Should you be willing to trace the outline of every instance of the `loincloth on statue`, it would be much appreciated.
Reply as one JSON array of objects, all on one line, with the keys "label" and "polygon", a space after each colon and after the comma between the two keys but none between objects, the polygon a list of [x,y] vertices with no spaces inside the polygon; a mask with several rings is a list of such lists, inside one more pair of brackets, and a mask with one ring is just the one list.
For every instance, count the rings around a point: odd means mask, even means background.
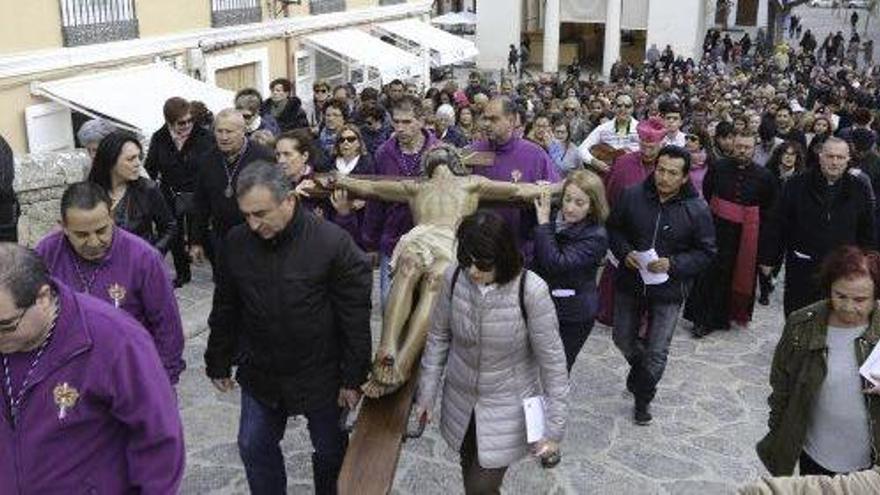
[{"label": "loincloth on statue", "polygon": [[432,266],[435,262],[443,260],[450,261],[454,260],[455,232],[452,226],[424,225],[417,225],[399,239],[389,263],[393,274],[398,259],[406,253],[416,260],[421,268],[426,269]]}]

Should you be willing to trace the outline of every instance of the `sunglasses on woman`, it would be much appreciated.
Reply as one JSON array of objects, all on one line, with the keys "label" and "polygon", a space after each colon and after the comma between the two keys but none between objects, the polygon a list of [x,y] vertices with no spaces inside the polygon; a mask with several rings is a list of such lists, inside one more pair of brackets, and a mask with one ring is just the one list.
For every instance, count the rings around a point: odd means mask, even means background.
[{"label": "sunglasses on woman", "polygon": [[462,268],[466,268],[472,265],[476,267],[479,271],[487,272],[491,271],[494,267],[494,260],[490,259],[476,259],[466,254],[458,254],[458,263]]},{"label": "sunglasses on woman", "polygon": [[340,140],[348,143],[354,143],[358,141],[358,137],[356,136],[351,135],[349,136],[342,136],[341,135]]}]

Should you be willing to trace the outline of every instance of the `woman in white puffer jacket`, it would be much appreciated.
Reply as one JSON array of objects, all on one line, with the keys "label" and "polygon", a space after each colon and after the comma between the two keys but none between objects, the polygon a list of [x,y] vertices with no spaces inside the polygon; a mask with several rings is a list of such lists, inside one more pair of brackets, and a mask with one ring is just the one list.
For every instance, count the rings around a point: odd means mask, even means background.
[{"label": "woman in white puffer jacket", "polygon": [[543,395],[545,406],[544,439],[531,446],[531,452],[542,457],[558,451],[564,432],[569,387],[564,350],[559,335],[556,311],[545,282],[535,273],[524,270],[513,233],[502,219],[494,213],[479,211],[463,220],[457,231],[457,265],[447,271],[443,288],[435,306],[422,360],[416,414],[429,418],[445,370],[440,424],[441,434],[450,446],[460,452],[466,494],[498,493],[507,467],[528,453],[523,399]]}]

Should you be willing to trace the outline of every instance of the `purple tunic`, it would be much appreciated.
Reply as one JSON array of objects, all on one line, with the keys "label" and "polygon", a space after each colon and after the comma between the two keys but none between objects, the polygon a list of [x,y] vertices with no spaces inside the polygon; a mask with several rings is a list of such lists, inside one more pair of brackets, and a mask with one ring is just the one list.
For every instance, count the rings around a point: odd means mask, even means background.
[{"label": "purple tunic", "polygon": [[[182,427],[173,390],[162,372],[162,365],[150,338],[133,318],[95,298],[75,293],[59,281],[53,281],[60,307],[56,328],[31,376],[20,407],[15,427],[11,424],[5,386],[0,388],[3,407],[0,416],[0,492],[7,494],[77,494],[81,493],[122,494],[134,493],[163,495],[177,493],[184,471],[185,453]],[[14,393],[17,397],[24,375],[30,367],[34,353],[8,354]],[[78,395],[62,416],[56,395],[65,390]]]},{"label": "purple tunic", "polygon": [[[513,137],[506,143],[496,146],[488,141],[478,141],[472,144],[471,149],[475,151],[491,151],[497,155],[491,167],[473,167],[473,173],[493,180],[532,183],[539,181],[558,182],[560,178],[556,167],[545,150],[536,144],[521,138]],[[527,262],[531,260],[533,249],[532,233],[535,225],[534,211],[515,206],[511,207],[494,208],[496,212],[503,217],[517,237],[520,248]]]},{"label": "purple tunic", "polygon": [[77,291],[90,294],[113,305],[113,294],[119,299],[119,307],[133,316],[151,335],[167,374],[172,384],[176,384],[185,366],[182,356],[184,342],[182,321],[169,277],[160,254],[151,246],[140,238],[114,226],[112,244],[106,256],[98,263],[88,262],[79,257],[61,230],[51,233],[39,242],[35,249],[45,262],[52,275]]},{"label": "purple tunic", "polygon": [[[368,251],[377,250],[383,254],[390,257],[400,237],[413,228],[413,220],[408,204],[377,201],[369,201],[366,208],[366,215],[361,232],[363,247]],[[425,141],[422,149],[417,156],[410,157],[403,154],[395,138],[388,139],[384,144],[377,149],[375,159],[376,173],[381,176],[392,176],[417,177],[421,176],[421,158],[426,150],[436,146],[439,142],[433,134],[423,130]]]}]

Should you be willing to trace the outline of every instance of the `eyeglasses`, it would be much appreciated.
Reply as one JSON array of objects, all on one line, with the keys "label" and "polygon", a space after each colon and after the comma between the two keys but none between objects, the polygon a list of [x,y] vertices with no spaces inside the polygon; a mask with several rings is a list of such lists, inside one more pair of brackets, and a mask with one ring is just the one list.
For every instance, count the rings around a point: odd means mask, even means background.
[{"label": "eyeglasses", "polygon": [[494,267],[494,260],[490,259],[476,259],[466,254],[458,254],[458,263],[462,268],[466,268],[472,265],[476,267],[479,271],[487,272],[491,271]]},{"label": "eyeglasses", "polygon": [[19,312],[17,316],[11,319],[0,322],[0,334],[5,334],[12,333],[16,332],[23,318],[31,306],[27,307]]},{"label": "eyeglasses", "polygon": [[698,136],[694,134],[687,134],[685,137],[686,140],[691,141],[699,142],[700,140],[699,136]]},{"label": "eyeglasses", "polygon": [[573,107],[570,107],[563,109],[567,112],[574,112],[578,111],[578,108]]},{"label": "eyeglasses", "polygon": [[327,93],[329,90],[325,88],[314,88],[313,91],[315,93]]},{"label": "eyeglasses", "polygon": [[246,120],[250,120],[254,118],[255,114],[251,113],[242,113],[242,117]]},{"label": "eyeglasses", "polygon": [[633,107],[633,103],[623,103],[617,102],[616,105],[617,107],[624,108],[631,108]]},{"label": "eyeglasses", "polygon": [[353,135],[350,135],[346,136],[340,136],[339,140],[349,143],[354,143],[359,141],[358,137]]},{"label": "eyeglasses", "polygon": [[192,118],[189,119],[181,120],[175,122],[176,127],[185,127],[190,125],[194,122]]}]

